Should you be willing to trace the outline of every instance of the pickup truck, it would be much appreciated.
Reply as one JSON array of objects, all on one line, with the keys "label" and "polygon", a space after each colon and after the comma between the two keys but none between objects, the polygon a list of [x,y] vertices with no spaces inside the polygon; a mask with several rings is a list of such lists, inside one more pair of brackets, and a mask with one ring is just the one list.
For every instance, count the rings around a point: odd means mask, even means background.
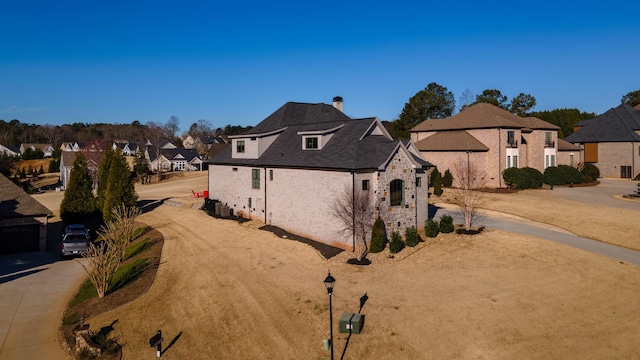
[{"label": "pickup truck", "polygon": [[63,233],[61,254],[64,259],[66,256],[81,255],[85,253],[91,241],[90,239],[89,230],[84,225],[78,224],[74,224],[66,227]]}]

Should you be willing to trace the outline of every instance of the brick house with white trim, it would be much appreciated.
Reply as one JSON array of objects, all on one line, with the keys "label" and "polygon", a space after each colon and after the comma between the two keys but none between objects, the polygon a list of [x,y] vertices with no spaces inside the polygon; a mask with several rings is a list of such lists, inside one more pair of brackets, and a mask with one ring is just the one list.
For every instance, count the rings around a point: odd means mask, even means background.
[{"label": "brick house with white trim", "polygon": [[377,211],[386,224],[387,232],[399,231],[402,235],[407,227],[423,227],[428,215],[428,170],[432,165],[423,158],[411,142],[404,143],[392,138],[377,118],[351,119],[341,111],[341,99],[336,98],[333,105],[288,102],[246,133],[229,137],[231,144],[209,159],[209,198],[218,200],[230,207],[234,214],[263,222],[320,242],[347,250],[355,250],[356,240],[338,231],[342,226],[331,214],[331,204],[347,187],[353,194],[361,190],[374,192],[377,205]]}]

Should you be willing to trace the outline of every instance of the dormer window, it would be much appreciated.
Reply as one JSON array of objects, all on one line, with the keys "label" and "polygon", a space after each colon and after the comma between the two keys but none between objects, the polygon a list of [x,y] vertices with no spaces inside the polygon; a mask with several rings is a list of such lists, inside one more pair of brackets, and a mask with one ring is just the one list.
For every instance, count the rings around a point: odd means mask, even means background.
[{"label": "dormer window", "polygon": [[318,137],[305,137],[304,140],[304,149],[319,149],[319,141]]},{"label": "dormer window", "polygon": [[236,152],[239,153],[244,153],[245,149],[245,141],[243,140],[238,140],[236,144]]}]

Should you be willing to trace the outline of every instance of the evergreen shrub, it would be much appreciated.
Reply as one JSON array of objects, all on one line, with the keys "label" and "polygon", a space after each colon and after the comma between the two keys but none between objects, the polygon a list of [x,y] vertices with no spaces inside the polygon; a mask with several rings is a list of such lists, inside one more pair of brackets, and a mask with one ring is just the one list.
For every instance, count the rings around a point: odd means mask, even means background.
[{"label": "evergreen shrub", "polygon": [[413,227],[408,227],[405,232],[405,239],[406,245],[410,247],[414,247],[419,243],[421,239],[419,234],[416,228],[412,226]]},{"label": "evergreen shrub", "polygon": [[442,233],[450,233],[454,231],[453,219],[450,215],[446,214],[445,214],[440,217],[439,231]]},{"label": "evergreen shrub", "polygon": [[437,236],[439,232],[439,226],[438,222],[432,219],[427,219],[425,223],[425,235],[428,237],[432,238]]},{"label": "evergreen shrub", "polygon": [[379,216],[374,223],[372,230],[371,241],[369,249],[371,253],[378,253],[384,250],[386,246],[385,231],[384,222]]},{"label": "evergreen shrub", "polygon": [[404,249],[405,245],[399,232],[395,231],[391,233],[391,239],[389,245],[389,247],[390,253],[394,254],[399,252],[403,249]]}]

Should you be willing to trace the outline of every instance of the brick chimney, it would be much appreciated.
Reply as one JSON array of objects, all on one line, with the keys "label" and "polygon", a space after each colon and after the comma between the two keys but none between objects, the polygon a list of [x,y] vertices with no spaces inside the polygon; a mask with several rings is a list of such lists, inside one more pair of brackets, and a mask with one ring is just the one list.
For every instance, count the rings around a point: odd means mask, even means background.
[{"label": "brick chimney", "polygon": [[343,98],[340,96],[335,96],[333,99],[333,107],[342,112],[343,112]]}]

